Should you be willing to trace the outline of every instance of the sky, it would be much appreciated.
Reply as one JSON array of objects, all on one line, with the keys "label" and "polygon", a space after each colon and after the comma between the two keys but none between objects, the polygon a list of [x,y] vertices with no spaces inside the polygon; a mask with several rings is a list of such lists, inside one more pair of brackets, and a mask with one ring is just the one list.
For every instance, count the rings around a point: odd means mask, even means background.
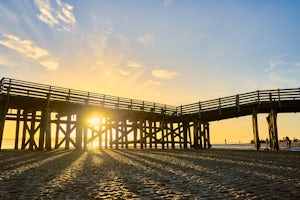
[{"label": "sky", "polygon": [[[0,76],[101,93],[174,105],[180,105],[264,89],[289,88],[296,88],[300,86],[300,1],[292,0],[262,0],[256,1],[240,0],[46,0],[0,0]],[[247,141],[252,138],[251,116],[237,119],[220,121],[212,123],[212,130],[217,133],[211,137],[216,141],[224,141],[225,136],[235,141]],[[296,137],[300,139],[299,114],[280,114],[279,129],[284,132],[280,137],[288,133],[291,138]],[[265,137],[267,130],[264,114],[259,121],[262,136]]]}]

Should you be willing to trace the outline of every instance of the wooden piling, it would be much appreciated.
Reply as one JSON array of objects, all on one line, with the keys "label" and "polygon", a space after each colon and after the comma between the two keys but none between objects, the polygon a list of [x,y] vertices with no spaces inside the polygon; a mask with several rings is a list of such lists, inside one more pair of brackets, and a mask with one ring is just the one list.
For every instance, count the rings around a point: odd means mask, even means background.
[{"label": "wooden piling", "polygon": [[255,150],[259,150],[260,148],[260,143],[258,130],[257,115],[257,110],[254,110],[252,114],[252,122],[253,128],[254,142],[254,146]]},{"label": "wooden piling", "polygon": [[273,109],[272,108],[268,115],[267,119],[269,131],[270,145],[270,149],[273,150],[279,150],[278,136],[277,127],[277,114],[275,110]]},{"label": "wooden piling", "polygon": [[1,98],[0,96],[1,100],[0,105],[1,105],[0,112],[0,151],[2,147],[2,142],[4,130],[5,123],[6,117],[6,115],[8,111],[8,97],[5,101],[5,99],[2,95]]},{"label": "wooden piling", "polygon": [[19,142],[19,137],[20,123],[20,119],[21,111],[22,110],[18,109],[17,110],[16,126],[15,141],[15,145],[14,149],[17,150],[18,150]]}]

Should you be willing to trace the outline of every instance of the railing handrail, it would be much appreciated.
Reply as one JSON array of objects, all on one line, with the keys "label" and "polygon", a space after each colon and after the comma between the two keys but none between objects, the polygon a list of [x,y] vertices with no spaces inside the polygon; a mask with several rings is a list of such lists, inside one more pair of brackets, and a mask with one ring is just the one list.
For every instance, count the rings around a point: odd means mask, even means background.
[{"label": "railing handrail", "polygon": [[73,103],[85,104],[116,109],[126,109],[136,111],[141,111],[158,113],[171,115],[175,114],[180,115],[196,114],[197,112],[201,117],[201,113],[218,109],[221,114],[222,109],[236,107],[239,109],[240,105],[256,104],[258,105],[265,102],[277,101],[281,106],[281,101],[290,100],[300,100],[300,88],[277,89],[265,90],[260,90],[234,95],[203,101],[177,106],[178,107],[170,105],[121,97],[73,89],[71,89],[55,86],[30,82],[7,78],[2,78],[0,81],[0,94],[5,93],[9,93],[9,95],[15,95],[40,98],[46,99],[49,101],[65,101]]},{"label": "railing handrail", "polygon": [[181,110],[180,115],[194,114],[199,113],[200,117],[202,112],[217,110],[221,111],[222,109],[227,108],[238,107],[242,105],[253,104],[260,104],[264,102],[272,102],[277,101],[281,106],[281,101],[290,100],[300,100],[300,88],[289,88],[287,89],[279,89],[263,90],[259,90],[251,92],[239,94],[225,97],[209,100],[178,106],[177,110]]},{"label": "railing handrail", "polygon": [[2,93],[6,93],[9,91],[10,95],[15,95],[22,96],[39,98],[44,99],[48,99],[48,101],[64,101],[74,103],[84,104],[97,106],[116,109],[126,109],[136,111],[141,111],[157,113],[163,114],[167,114],[172,115],[176,110],[176,106],[140,100],[114,96],[72,89],[31,82],[23,81],[15,79],[6,78],[2,78],[0,83],[2,87],[0,91]]}]

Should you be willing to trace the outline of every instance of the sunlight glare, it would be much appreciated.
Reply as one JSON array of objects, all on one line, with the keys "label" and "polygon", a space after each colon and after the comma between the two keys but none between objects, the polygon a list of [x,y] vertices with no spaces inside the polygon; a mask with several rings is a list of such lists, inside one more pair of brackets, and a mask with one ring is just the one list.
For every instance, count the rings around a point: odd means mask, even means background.
[{"label": "sunlight glare", "polygon": [[89,124],[92,125],[99,125],[100,121],[100,118],[98,117],[92,117],[94,118],[90,118],[88,121]]}]

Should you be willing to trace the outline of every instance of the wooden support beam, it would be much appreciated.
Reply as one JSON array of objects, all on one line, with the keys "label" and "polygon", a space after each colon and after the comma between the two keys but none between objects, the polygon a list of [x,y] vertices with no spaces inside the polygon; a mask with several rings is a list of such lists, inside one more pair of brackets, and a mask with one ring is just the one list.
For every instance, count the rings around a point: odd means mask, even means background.
[{"label": "wooden support beam", "polygon": [[83,129],[83,149],[86,150],[87,150],[87,142],[88,144],[87,140],[88,132],[88,128],[86,124],[84,124]]},{"label": "wooden support beam", "polygon": [[144,144],[143,140],[144,141],[143,133],[144,131],[144,127],[143,126],[144,122],[141,118],[139,121],[140,138],[140,148],[143,149],[144,147],[143,142]]},{"label": "wooden support beam", "polygon": [[83,120],[82,113],[77,113],[76,118],[76,149],[78,150],[82,150],[82,144],[83,128],[83,122],[84,124]]},{"label": "wooden support beam", "polygon": [[154,128],[153,126],[154,130],[154,140],[155,144],[154,142],[155,148],[156,150],[158,146],[156,145],[158,145],[157,142],[157,123],[155,120],[154,124]]},{"label": "wooden support beam", "polygon": [[2,142],[3,138],[4,128],[6,119],[6,115],[8,111],[8,97],[6,101],[3,96],[0,96],[1,100],[0,105],[1,105],[0,110],[0,151],[2,147]]},{"label": "wooden support beam", "polygon": [[52,149],[51,134],[51,110],[50,108],[46,108],[44,112],[45,112],[45,116],[46,120],[45,118],[46,123],[45,128],[45,134],[46,138],[45,145],[46,150],[49,151]]},{"label": "wooden support beam", "polygon": [[188,131],[189,125],[188,127],[188,122],[183,122],[183,148],[186,149],[187,149],[188,145],[187,146],[188,142]]},{"label": "wooden support beam", "polygon": [[[175,134],[173,124],[173,122],[170,122],[170,127],[171,141],[171,148],[174,149],[175,149]],[[169,142],[167,142],[167,148],[169,148]]]},{"label": "wooden support beam", "polygon": [[161,121],[160,121],[161,135],[161,141],[162,149],[165,149],[165,138],[164,140],[165,134],[165,124],[163,120]]},{"label": "wooden support beam", "polygon": [[65,140],[66,138],[65,143],[65,149],[67,150],[69,149],[70,141],[71,125],[71,116],[69,113],[67,116],[67,122],[65,136]]},{"label": "wooden support beam", "polygon": [[123,127],[124,129],[123,134],[125,137],[125,148],[129,149],[127,148],[129,148],[128,143],[128,132],[127,128],[128,130],[127,124],[127,120],[125,120],[123,121],[124,125]]},{"label": "wooden support beam", "polygon": [[133,122],[133,128],[134,134],[133,132],[134,136],[133,134],[134,142],[134,148],[137,148],[137,122],[135,119]]},{"label": "wooden support beam", "polygon": [[273,109],[272,108],[267,118],[268,126],[269,130],[270,144],[270,149],[273,150],[279,150],[278,134],[277,127],[277,114],[275,110]]},{"label": "wooden support beam", "polygon": [[21,111],[19,108],[17,111],[16,126],[15,141],[15,145],[14,149],[17,150],[18,150],[19,138],[20,123],[20,119]]},{"label": "wooden support beam", "polygon": [[199,148],[199,129],[198,125],[199,125],[198,121],[194,121],[193,124],[194,136],[194,140],[193,147],[197,149]]},{"label": "wooden support beam", "polygon": [[34,136],[36,132],[35,130],[36,111],[32,111],[31,121],[29,133],[29,150],[33,150],[34,148],[37,149],[37,146],[34,139]]},{"label": "wooden support beam", "polygon": [[153,124],[152,120],[147,121],[149,122],[149,140],[150,144],[149,145],[151,150],[152,148],[153,137],[152,133],[153,135],[152,131],[153,133],[152,124]]},{"label": "wooden support beam", "polygon": [[105,144],[104,145],[106,150],[108,147],[108,137],[109,125],[110,127],[109,123],[108,118],[106,118],[105,123],[105,131],[104,135],[105,133],[104,137],[105,135],[104,141],[105,139]]},{"label": "wooden support beam", "polygon": [[257,110],[254,110],[252,114],[252,122],[253,128],[254,142],[254,146],[255,150],[259,150],[260,148],[260,143],[258,130],[257,115]]},{"label": "wooden support beam", "polygon": [[99,139],[98,137],[98,144],[99,142],[98,147],[100,149],[102,149],[102,132],[103,134],[102,129],[103,125],[102,127],[103,121],[102,123],[103,118],[101,117],[100,116],[99,125],[99,131],[98,135]]},{"label": "wooden support beam", "polygon": [[58,149],[59,147],[58,142],[59,138],[59,134],[60,122],[60,116],[58,113],[56,116],[57,120],[56,121],[56,127],[55,142],[55,149]]},{"label": "wooden support beam", "polygon": [[109,133],[109,139],[110,149],[114,148],[113,147],[113,130],[112,132],[113,128],[113,122],[111,118],[110,122],[109,131],[110,135]]},{"label": "wooden support beam", "polygon": [[[121,145],[123,149],[123,135],[124,131],[123,128],[122,124],[123,125],[121,121],[121,130],[119,130],[118,126],[119,122],[117,123],[115,123],[115,148],[118,149],[119,147],[119,139],[121,139]],[[118,137],[121,135],[121,138]]]},{"label": "wooden support beam", "polygon": [[210,134],[209,123],[207,123],[206,125],[205,123],[207,138],[207,144],[208,148],[211,148],[210,138]]}]

